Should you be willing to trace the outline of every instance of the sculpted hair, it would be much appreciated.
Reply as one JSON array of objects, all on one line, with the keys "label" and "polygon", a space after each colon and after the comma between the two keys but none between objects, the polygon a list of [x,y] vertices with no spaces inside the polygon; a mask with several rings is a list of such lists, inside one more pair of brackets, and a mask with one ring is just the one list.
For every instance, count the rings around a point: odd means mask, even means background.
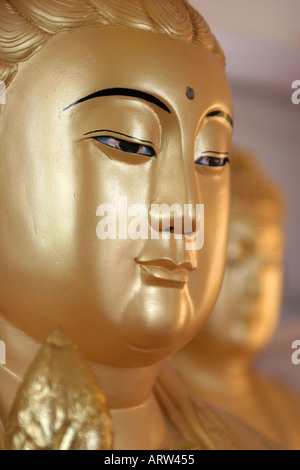
[{"label": "sculpted hair", "polygon": [[42,48],[52,36],[61,31],[88,27],[112,25],[139,29],[162,34],[166,34],[189,43],[195,43],[211,51],[225,64],[224,54],[220,46],[203,17],[184,0],[45,0],[0,0],[0,79],[8,86],[17,72],[19,63],[28,59]]},{"label": "sculpted hair", "polygon": [[283,217],[285,210],[285,200],[282,192],[279,186],[271,180],[268,174],[264,172],[258,163],[256,156],[250,152],[239,148],[235,148],[232,153],[231,164],[232,205],[233,209],[237,206],[241,207],[245,204],[249,204],[254,205],[259,204],[262,209],[265,210],[265,203],[267,204],[268,216]]}]

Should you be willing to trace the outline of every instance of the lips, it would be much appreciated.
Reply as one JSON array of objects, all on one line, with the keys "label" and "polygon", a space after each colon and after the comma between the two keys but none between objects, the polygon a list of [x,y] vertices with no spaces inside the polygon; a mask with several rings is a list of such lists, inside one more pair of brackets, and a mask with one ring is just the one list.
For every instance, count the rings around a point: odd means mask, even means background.
[{"label": "lips", "polygon": [[188,282],[189,278],[189,274],[187,270],[180,269],[174,270],[176,271],[171,272],[166,269],[153,266],[145,266],[141,265],[142,270],[148,274],[149,275],[156,279],[173,282],[180,283],[184,284]]},{"label": "lips", "polygon": [[173,261],[169,259],[162,259],[158,260],[153,260],[147,261],[137,260],[137,263],[141,265],[142,272],[148,276],[148,278],[158,281],[166,281],[169,283],[179,284],[183,286],[184,284],[188,283],[189,279],[189,273],[194,270],[193,266],[188,261],[179,265]]}]

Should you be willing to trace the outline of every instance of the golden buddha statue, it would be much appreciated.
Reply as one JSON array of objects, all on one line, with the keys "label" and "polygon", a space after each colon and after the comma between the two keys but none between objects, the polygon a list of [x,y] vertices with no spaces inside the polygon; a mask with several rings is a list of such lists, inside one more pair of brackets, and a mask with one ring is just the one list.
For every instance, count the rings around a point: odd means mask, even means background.
[{"label": "golden buddha statue", "polygon": [[253,427],[264,433],[284,447],[290,449],[300,449],[300,399],[283,386],[269,378],[262,376],[253,366],[253,358],[265,348],[272,337],[277,325],[281,304],[283,277],[283,249],[284,245],[283,228],[284,200],[279,189],[259,167],[253,155],[245,151],[235,150],[232,156],[232,202],[226,272],[221,292],[212,314],[202,331],[185,348],[175,355],[174,361],[181,377],[189,389],[236,416]]},{"label": "golden buddha statue", "polygon": [[[200,400],[193,402],[165,359],[193,338],[209,315],[220,289],[225,264],[230,198],[230,177],[229,158],[232,130],[232,108],[230,91],[225,73],[223,52],[203,18],[185,0],[0,0],[0,79],[6,83],[6,104],[1,106],[0,121],[1,166],[0,177],[0,205],[2,217],[0,232],[0,339],[7,344],[7,364],[0,367],[0,417],[8,437],[7,447],[14,449],[99,448],[130,449],[167,449],[184,440],[201,449],[228,448],[266,448],[267,444],[253,432]],[[133,215],[139,205],[145,207],[152,237],[124,236],[130,228],[122,210],[124,197]],[[114,208],[119,237],[97,232],[108,205]],[[203,217],[197,207],[205,204],[205,246],[198,250],[198,229],[203,231]],[[100,443],[95,436],[96,428],[101,433],[110,432],[109,418],[114,427],[113,445],[108,434]],[[87,428],[90,439],[80,437],[96,412],[101,415],[94,428]],[[173,207],[169,221],[154,205]],[[86,411],[82,409],[87,401],[89,414],[79,423]],[[93,375],[83,366],[86,360]]]}]

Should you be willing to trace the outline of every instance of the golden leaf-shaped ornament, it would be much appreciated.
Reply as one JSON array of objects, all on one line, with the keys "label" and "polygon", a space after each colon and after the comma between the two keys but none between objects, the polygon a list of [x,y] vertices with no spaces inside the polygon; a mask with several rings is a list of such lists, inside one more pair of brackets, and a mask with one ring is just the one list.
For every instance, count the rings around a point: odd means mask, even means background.
[{"label": "golden leaf-shaped ornament", "polygon": [[106,400],[95,378],[77,349],[69,340],[61,329],[57,328],[48,339],[38,354],[27,374],[19,390],[11,413],[5,426],[6,446],[9,450],[111,450],[113,446],[113,430],[112,421],[106,404]]}]

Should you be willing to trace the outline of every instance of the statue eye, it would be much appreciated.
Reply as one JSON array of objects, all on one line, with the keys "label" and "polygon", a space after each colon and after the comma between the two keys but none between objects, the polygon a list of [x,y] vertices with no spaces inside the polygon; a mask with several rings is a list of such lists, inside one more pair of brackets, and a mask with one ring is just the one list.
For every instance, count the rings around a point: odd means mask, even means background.
[{"label": "statue eye", "polygon": [[214,167],[222,167],[229,163],[229,157],[223,158],[209,156],[205,156],[200,158],[194,162],[196,163],[194,164],[207,166]]},{"label": "statue eye", "polygon": [[154,149],[150,146],[145,145],[124,140],[123,140],[108,136],[98,136],[100,137],[95,137],[95,141],[96,140],[102,143],[107,146],[114,148],[127,153],[149,157],[155,157],[156,155]]}]

